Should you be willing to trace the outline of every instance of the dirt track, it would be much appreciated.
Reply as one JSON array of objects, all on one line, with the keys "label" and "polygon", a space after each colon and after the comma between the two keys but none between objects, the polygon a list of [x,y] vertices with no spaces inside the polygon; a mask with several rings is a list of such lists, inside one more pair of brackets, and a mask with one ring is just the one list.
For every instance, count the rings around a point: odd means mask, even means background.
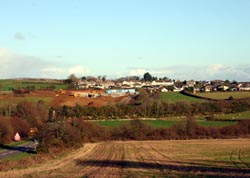
[{"label": "dirt track", "polygon": [[1,172],[0,177],[55,177],[150,177],[154,176],[159,177],[165,176],[188,175],[198,175],[216,177],[250,177],[250,165],[249,163],[250,149],[248,145],[250,144],[250,139],[239,139],[237,140],[202,140],[180,141],[147,141],[139,142],[135,141],[127,142],[107,142],[103,143],[87,144],[82,148],[63,158],[46,163],[40,166],[30,168],[22,170],[14,170],[7,172]]}]

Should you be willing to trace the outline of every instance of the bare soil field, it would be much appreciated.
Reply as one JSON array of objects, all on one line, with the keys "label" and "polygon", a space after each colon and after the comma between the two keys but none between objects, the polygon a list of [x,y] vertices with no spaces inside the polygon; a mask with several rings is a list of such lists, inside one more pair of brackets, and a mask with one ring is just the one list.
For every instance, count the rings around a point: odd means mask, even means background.
[{"label": "bare soil field", "polygon": [[0,172],[0,177],[41,177],[52,178],[56,177],[60,178],[73,177],[250,177],[250,139],[232,139],[228,140],[202,140],[158,141],[137,141],[90,143],[72,153],[67,156],[47,162],[41,165],[31,166],[30,168],[13,170],[5,172]]},{"label": "bare soil field", "polygon": [[0,95],[0,105],[14,105],[19,103],[23,101],[36,102],[40,100],[42,100],[47,104],[50,106],[61,106],[65,105],[70,106],[74,106],[78,104],[84,106],[90,106],[99,107],[107,105],[110,105],[118,103],[125,102],[130,99],[126,96],[119,97],[103,96],[102,96],[98,98],[92,98],[78,97],[70,96],[70,92],[68,91],[65,93],[57,93],[53,91],[47,91],[43,90],[45,91],[33,91],[29,94],[21,95],[22,96],[17,96],[12,93],[7,95]]}]

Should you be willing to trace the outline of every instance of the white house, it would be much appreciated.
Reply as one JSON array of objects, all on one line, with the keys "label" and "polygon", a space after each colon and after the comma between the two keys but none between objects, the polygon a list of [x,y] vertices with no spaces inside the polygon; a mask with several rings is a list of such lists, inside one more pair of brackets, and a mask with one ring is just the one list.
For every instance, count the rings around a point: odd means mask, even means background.
[{"label": "white house", "polygon": [[152,81],[151,85],[154,86],[173,86],[174,84],[174,82],[170,81]]},{"label": "white house", "polygon": [[169,92],[169,90],[165,88],[163,88],[162,87],[161,92]]}]

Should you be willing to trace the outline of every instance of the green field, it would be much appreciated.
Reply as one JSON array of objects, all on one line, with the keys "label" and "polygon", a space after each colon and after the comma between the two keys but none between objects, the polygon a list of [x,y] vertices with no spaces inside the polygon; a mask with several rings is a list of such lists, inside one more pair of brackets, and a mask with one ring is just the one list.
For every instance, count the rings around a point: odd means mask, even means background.
[{"label": "green field", "polygon": [[[32,154],[25,152],[21,152],[21,153],[14,155],[13,156],[2,159],[4,162],[4,160],[7,161],[15,161],[27,158],[35,155],[36,154]],[[24,140],[23,141],[15,142],[11,142],[11,143],[6,145],[6,146],[13,147],[19,147],[23,145],[28,143],[28,141]],[[7,150],[6,149],[0,148],[0,152],[3,151]]]},{"label": "green field", "polygon": [[66,89],[67,87],[67,85],[59,83],[60,82],[50,82],[35,80],[0,80],[0,90],[6,91],[20,88],[33,87],[36,89],[45,89],[50,87],[53,86],[56,88],[54,89]]},{"label": "green field", "polygon": [[239,113],[225,114],[221,114],[215,115],[213,116],[217,119],[223,119],[221,120],[225,119],[229,119],[234,120],[238,119],[236,120],[241,119],[250,119],[250,111],[246,111],[246,112]]},{"label": "green field", "polygon": [[[10,144],[7,144],[7,146],[15,147],[16,146],[20,146],[29,142],[25,141],[13,142],[15,141],[11,142]],[[0,151],[5,149],[0,148]]]},{"label": "green field", "polygon": [[41,100],[41,101],[45,101],[43,102],[48,105],[52,102],[52,98],[51,97],[47,97],[31,96],[25,96],[23,97],[14,97],[10,99],[12,100],[0,100],[0,106],[5,106],[10,105],[10,106],[19,104],[20,103],[24,101],[27,101],[32,103],[36,103]]},{"label": "green field", "polygon": [[196,93],[197,96],[199,96],[207,98],[222,100],[227,99],[232,96],[234,100],[235,99],[250,98],[250,92],[208,92],[204,93]]},{"label": "green field", "polygon": [[172,92],[168,93],[161,93],[160,95],[160,99],[163,101],[171,103],[182,102],[206,102],[206,100],[196,98],[184,95],[178,92]]},{"label": "green field", "polygon": [[[197,122],[199,125],[206,126],[225,126],[230,125],[237,124],[237,122],[232,122],[234,120],[243,119],[250,119],[250,111],[246,111],[246,112],[237,113],[227,114],[218,114],[213,116],[218,120],[216,121],[206,121],[206,116],[194,116],[194,118]],[[157,120],[147,119],[141,121],[144,123],[146,123],[151,125],[155,128],[169,128],[173,125],[179,121],[183,120],[187,117],[182,116],[184,117],[168,117],[167,119],[161,120]],[[108,120],[106,121],[93,121],[96,123],[102,126],[113,127],[117,127],[130,122],[128,121],[130,120]],[[231,120],[233,120],[232,121],[223,121],[224,119]],[[222,121],[221,121],[217,121],[221,119]]]},{"label": "green field", "polygon": [[[142,122],[153,126],[155,128],[169,128],[175,124],[181,121],[180,119],[170,120],[142,120]],[[213,121],[197,120],[197,123],[202,126],[225,126],[237,124],[237,122],[223,121]],[[121,120],[117,121],[93,121],[99,125],[109,127],[116,127],[126,124],[130,122],[127,120]]]},{"label": "green field", "polygon": [[20,153],[16,155],[2,159],[4,161],[16,161],[31,157],[32,156],[36,155],[34,154],[32,154],[24,152],[22,153]]}]

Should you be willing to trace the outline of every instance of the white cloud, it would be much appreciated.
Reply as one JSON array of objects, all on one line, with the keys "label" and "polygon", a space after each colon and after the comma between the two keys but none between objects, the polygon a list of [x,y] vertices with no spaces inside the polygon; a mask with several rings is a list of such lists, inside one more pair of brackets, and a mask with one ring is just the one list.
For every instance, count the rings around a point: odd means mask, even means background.
[{"label": "white cloud", "polygon": [[34,77],[38,77],[39,75],[39,69],[44,66],[45,66],[45,63],[43,62],[38,58],[31,56],[16,54],[13,53],[6,49],[2,48],[0,48],[0,64],[1,68],[0,73],[0,78],[8,78],[23,77],[27,77],[31,76]]},{"label": "white cloud", "polygon": [[48,68],[44,68],[40,70],[44,72],[49,72],[60,73],[64,73],[65,71],[61,68],[54,67],[50,67]]},{"label": "white cloud", "polygon": [[20,32],[18,32],[14,34],[14,38],[17,40],[25,40],[26,38],[26,36],[22,33]]},{"label": "white cloud", "polygon": [[[250,81],[250,64],[248,65],[227,65],[217,64],[214,64],[210,65],[197,66],[185,65],[181,65],[171,66],[159,68],[154,68],[140,69],[142,68],[137,69],[133,69],[131,74],[135,74],[137,72],[135,71],[148,72],[154,76],[162,77],[166,76],[173,79],[188,80],[209,80],[220,79],[224,80],[229,79],[227,80],[246,81]],[[142,77],[144,73],[140,76]]]},{"label": "white cloud", "polygon": [[86,75],[90,73],[90,71],[85,69],[80,65],[76,65],[78,66],[72,67],[68,69],[69,73],[74,74],[77,76],[81,76]]},{"label": "white cloud", "polygon": [[222,69],[223,71],[223,65],[219,64],[215,64],[208,66],[207,71],[209,73],[216,73],[221,71]]},{"label": "white cloud", "polygon": [[133,76],[142,76],[145,72],[146,74],[146,70],[144,69],[133,69],[131,70],[130,71],[130,75]]},{"label": "white cloud", "polygon": [[6,56],[8,55],[8,50],[4,48],[0,48],[0,57],[1,59]]},{"label": "white cloud", "polygon": [[77,77],[81,77],[85,75],[89,75],[90,74],[90,70],[88,70],[84,69],[84,67],[80,65],[76,65],[78,66],[68,67],[57,67],[51,66],[44,68],[41,69],[41,77],[44,78],[66,78],[71,74],[75,74]]},{"label": "white cloud", "polygon": [[84,67],[80,65],[72,66],[63,66],[57,63],[50,62],[46,62],[36,57],[19,54],[12,53],[12,52],[4,48],[0,48],[0,67],[1,65],[0,74],[0,78],[22,78],[26,77],[37,78],[56,78],[60,79],[67,78],[70,74],[74,73],[75,75],[80,77],[84,75],[90,74],[90,70],[84,69]]},{"label": "white cloud", "polygon": [[[48,62],[34,56],[19,54],[14,53],[4,48],[0,48],[0,78],[19,78],[23,77],[44,78],[51,78],[64,79],[68,77],[72,73],[79,77],[87,75],[94,75],[91,70],[85,69],[83,65],[75,64],[64,66],[67,64],[52,62]],[[180,65],[155,68],[157,67],[148,68],[144,68],[140,67],[136,68],[131,68],[126,71],[118,71],[113,75],[109,75],[113,78],[124,77],[124,76],[133,75],[142,77],[144,73],[148,72],[154,76],[162,77],[166,76],[172,79],[188,80],[192,79],[197,80],[211,80],[215,79],[243,81],[250,81],[250,64],[244,65],[231,65],[214,64],[210,65],[197,66],[191,65]]]}]

